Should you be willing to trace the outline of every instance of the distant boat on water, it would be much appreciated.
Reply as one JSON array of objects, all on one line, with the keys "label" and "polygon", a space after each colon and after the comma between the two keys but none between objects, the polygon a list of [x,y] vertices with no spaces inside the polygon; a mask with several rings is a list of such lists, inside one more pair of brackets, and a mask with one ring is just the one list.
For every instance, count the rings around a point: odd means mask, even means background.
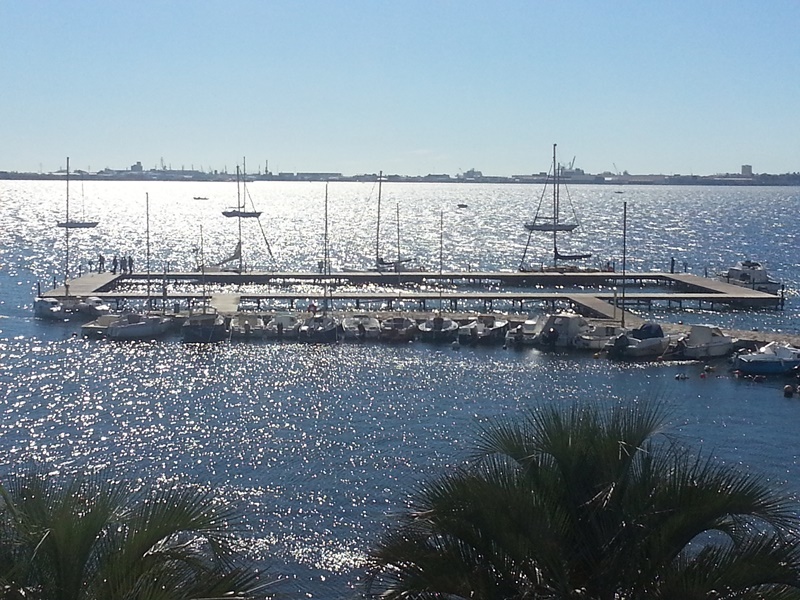
[{"label": "distant boat on water", "polygon": [[56,223],[58,227],[70,229],[83,229],[96,227],[99,223],[99,221],[80,220],[72,220],[70,217],[70,207],[69,184],[69,175],[70,171],[69,166],[69,157],[67,157],[66,168],[66,216],[64,221]]},{"label": "distant boat on water", "polygon": [[[263,212],[257,211],[253,208],[252,210],[247,210],[246,206],[247,192],[244,177],[240,177],[240,171],[238,165],[236,178],[237,184],[237,206],[222,212],[225,217],[248,218],[259,218]],[[244,191],[242,194],[242,188]]]},{"label": "distant boat on water", "polygon": [[523,224],[529,232],[528,239],[520,265],[520,271],[537,270],[529,268],[526,264],[527,253],[531,243],[532,235],[537,232],[543,232],[552,233],[553,239],[553,268],[558,268],[558,261],[571,261],[591,258],[592,254],[588,253],[562,254],[558,248],[558,233],[573,232],[579,225],[575,211],[570,202],[572,209],[572,220],[562,220],[561,216],[560,183],[560,170],[557,160],[556,148],[558,144],[553,144],[552,177],[553,182],[552,205],[551,209],[546,208],[547,204],[545,201],[547,186],[550,177],[548,176],[533,220]]}]

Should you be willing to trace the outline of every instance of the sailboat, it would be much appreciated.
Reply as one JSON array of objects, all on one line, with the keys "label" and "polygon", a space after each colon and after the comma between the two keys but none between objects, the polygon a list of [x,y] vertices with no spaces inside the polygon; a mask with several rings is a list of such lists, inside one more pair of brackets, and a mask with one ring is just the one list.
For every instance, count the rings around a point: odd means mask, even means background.
[{"label": "sailboat", "polygon": [[[223,212],[223,215],[227,217],[236,217],[238,226],[238,242],[232,255],[217,263],[211,266],[218,268],[225,270],[233,270],[241,274],[244,269],[242,250],[242,219],[249,218],[255,218],[258,224],[270,258],[274,258],[263,227],[259,218],[262,213],[261,211],[251,210],[246,210],[245,204],[249,194],[244,182],[246,176],[242,177],[241,189],[239,185],[240,172],[237,165],[237,207]],[[238,261],[237,267],[233,269],[224,266],[234,261]],[[252,197],[250,200],[252,206]]]},{"label": "sailboat", "polygon": [[78,228],[91,228],[97,226],[98,221],[74,221],[70,219],[69,184],[69,156],[66,160],[66,216],[64,221],[56,223],[58,227],[64,228],[65,232],[64,286],[65,292],[65,297],[58,299],[50,297],[43,297],[40,291],[34,301],[34,315],[39,318],[53,320],[66,320],[78,314],[78,300],[70,295],[69,279],[70,251],[70,230]]},{"label": "sailboat", "polygon": [[553,144],[552,185],[553,190],[552,199],[552,213],[544,208],[548,180],[545,184],[534,219],[525,223],[525,227],[529,232],[528,239],[520,265],[520,271],[530,270],[524,265],[533,233],[538,232],[545,232],[552,233],[553,239],[553,267],[558,267],[558,260],[582,260],[592,257],[591,253],[563,254],[558,251],[557,233],[571,232],[577,228],[579,224],[573,207],[572,206],[573,219],[569,221],[561,221],[560,176],[560,170],[557,161],[557,144]]},{"label": "sailboat", "polygon": [[[236,170],[237,190],[237,206],[233,208],[223,211],[222,214],[227,217],[246,218],[259,218],[262,213],[261,211],[251,210],[247,210],[245,206],[248,194],[247,195],[244,173],[241,177],[242,181],[240,186],[240,171],[238,165]],[[241,193],[243,189],[245,193]]]},{"label": "sailboat", "polygon": [[397,256],[395,260],[386,260],[381,256],[380,247],[380,233],[381,213],[382,171],[379,173],[378,184],[377,216],[376,223],[375,262],[375,270],[382,272],[398,272],[404,270],[404,265],[410,262],[410,259],[402,259],[400,252],[400,232],[399,203],[396,209],[397,237]]},{"label": "sailboat", "polygon": [[69,229],[82,228],[91,228],[96,227],[99,223],[99,221],[76,220],[70,220],[70,209],[69,186],[69,175],[70,171],[69,164],[69,157],[67,157],[66,164],[66,216],[65,221],[59,222],[58,221],[57,226]]},{"label": "sailboat", "polygon": [[204,246],[202,229],[201,225],[200,232],[200,264],[202,275],[202,303],[200,312],[196,312],[190,309],[189,314],[181,327],[183,343],[213,343],[226,340],[229,336],[228,328],[224,318],[217,311],[214,307],[210,306],[207,299],[205,269],[203,251]]},{"label": "sailboat", "polygon": [[172,322],[170,318],[163,315],[152,314],[147,311],[151,308],[150,248],[149,211],[149,194],[146,194],[146,270],[147,274],[146,287],[146,303],[144,309],[124,314],[114,321],[108,324],[105,331],[107,337],[116,340],[148,340],[157,338],[166,333],[171,326]]},{"label": "sailboat", "polygon": [[298,330],[298,340],[307,342],[328,343],[338,341],[338,330],[339,324],[338,320],[327,312],[329,305],[328,282],[330,275],[330,260],[328,238],[328,186],[326,182],[324,208],[324,219],[325,223],[322,268],[322,273],[324,277],[323,310],[321,314],[317,314],[316,310],[312,310],[312,315],[301,323]]}]

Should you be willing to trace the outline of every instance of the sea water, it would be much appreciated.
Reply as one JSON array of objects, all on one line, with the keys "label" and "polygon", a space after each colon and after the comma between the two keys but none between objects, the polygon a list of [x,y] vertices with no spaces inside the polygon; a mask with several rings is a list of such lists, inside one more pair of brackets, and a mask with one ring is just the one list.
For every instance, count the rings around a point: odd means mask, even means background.
[{"label": "sea water", "polygon": [[[783,379],[757,383],[732,377],[724,359],[710,364],[685,362],[621,363],[586,355],[508,349],[366,344],[226,343],[203,347],[182,345],[177,337],[157,342],[122,343],[80,339],[78,325],[42,322],[31,317],[37,283],[47,287],[64,278],[64,232],[53,225],[64,216],[64,182],[3,182],[0,186],[0,448],[3,474],[34,464],[67,473],[97,472],[137,482],[207,486],[243,509],[247,541],[279,592],[316,598],[357,597],[366,553],[408,504],[418,483],[447,471],[466,459],[479,424],[495,418],[515,418],[537,404],[592,401],[601,405],[654,398],[666,405],[670,419],[666,433],[741,470],[763,474],[777,487],[796,492],[800,466],[796,433],[800,424],[800,400],[782,397]],[[742,258],[760,260],[787,286],[785,310],[758,311],[654,308],[648,319],[713,323],[728,327],[798,333],[798,234],[789,226],[800,200],[798,188],[582,186],[569,190],[582,226],[563,240],[564,250],[591,251],[598,263],[625,261],[628,271],[669,270],[672,257],[677,269],[700,275],[718,273]],[[376,229],[376,190],[373,184],[339,183],[328,185],[329,248],[333,271],[368,267],[374,262],[376,241],[388,259],[399,253],[432,270],[517,270],[528,235],[521,223],[532,216],[541,189],[526,185],[408,184],[383,186],[381,232]],[[235,221],[223,218],[220,211],[235,204],[235,185],[218,183],[85,182],[83,199],[86,213],[101,222],[97,229],[70,233],[70,271],[86,270],[98,254],[133,256],[137,271],[146,264],[145,193],[150,199],[149,239],[152,271],[191,269],[202,251],[209,262],[229,256],[239,237]],[[252,268],[315,271],[324,251],[324,184],[252,183],[248,186],[273,256],[254,222],[243,229],[244,258]],[[534,239],[529,254],[549,265],[552,239]],[[623,204],[628,212],[623,239]]]}]

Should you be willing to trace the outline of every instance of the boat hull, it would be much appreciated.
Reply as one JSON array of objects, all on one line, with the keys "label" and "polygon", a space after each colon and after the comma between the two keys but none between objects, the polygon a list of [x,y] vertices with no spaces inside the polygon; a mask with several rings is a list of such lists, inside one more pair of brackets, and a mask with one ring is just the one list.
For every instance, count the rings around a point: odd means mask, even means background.
[{"label": "boat hull", "polygon": [[229,336],[229,332],[224,320],[219,315],[209,314],[203,314],[199,315],[190,315],[181,327],[182,339],[184,343],[214,343],[226,340]]},{"label": "boat hull", "polygon": [[388,319],[382,322],[379,337],[381,341],[393,343],[403,343],[413,341],[416,336],[418,329],[416,322],[410,319],[402,317],[395,317],[397,318]]},{"label": "boat hull", "polygon": [[431,343],[447,343],[457,340],[459,328],[457,323],[451,319],[440,317],[435,317],[418,326],[418,334],[420,341]]},{"label": "boat hull", "polygon": [[300,326],[297,337],[299,341],[314,343],[334,343],[338,341],[338,322],[331,317],[325,316],[321,317],[317,316],[309,319]]},{"label": "boat hull", "polygon": [[796,369],[800,368],[800,358],[794,360],[790,359],[771,358],[769,359],[758,359],[753,356],[743,355],[734,360],[733,368],[743,374],[748,375],[787,375],[793,373]]}]

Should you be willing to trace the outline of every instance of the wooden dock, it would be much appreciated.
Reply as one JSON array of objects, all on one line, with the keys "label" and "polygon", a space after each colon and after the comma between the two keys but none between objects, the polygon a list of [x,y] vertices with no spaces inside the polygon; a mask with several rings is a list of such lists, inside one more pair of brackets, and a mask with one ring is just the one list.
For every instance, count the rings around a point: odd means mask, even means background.
[{"label": "wooden dock", "polygon": [[[682,307],[688,304],[699,307],[734,306],[757,308],[781,308],[784,298],[708,278],[693,275],[651,272],[641,273],[591,272],[414,272],[385,273],[371,272],[339,272],[328,275],[304,272],[258,272],[240,273],[219,271],[211,273],[179,272],[151,275],[151,298],[157,305],[173,307],[183,304],[187,307],[203,300],[202,283],[236,290],[243,285],[262,285],[264,289],[254,292],[217,292],[208,295],[208,301],[222,313],[231,314],[237,312],[241,303],[263,307],[285,306],[289,309],[304,310],[311,301],[321,307],[326,300],[331,308],[349,306],[361,310],[447,310],[451,312],[477,310],[525,314],[543,302],[555,309],[569,307],[588,317],[621,321],[623,309],[642,306],[649,311],[655,304]],[[43,294],[55,298],[96,296],[118,305],[131,301],[144,301],[148,295],[141,290],[148,277],[143,273],[130,274],[90,273],[69,281],[67,286],[58,287]],[[641,322],[641,318],[626,310],[624,319],[630,326]],[[304,283],[304,291],[298,293],[287,288]],[[174,289],[178,284],[186,290],[181,291]]]}]

